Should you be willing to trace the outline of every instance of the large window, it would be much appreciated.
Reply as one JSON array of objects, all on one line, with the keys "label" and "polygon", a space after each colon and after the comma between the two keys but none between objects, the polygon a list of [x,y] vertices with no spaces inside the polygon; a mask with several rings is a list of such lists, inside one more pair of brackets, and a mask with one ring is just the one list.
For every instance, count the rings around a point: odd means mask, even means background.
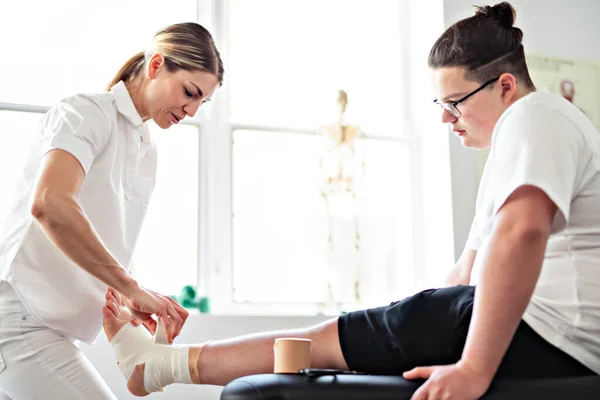
[{"label": "large window", "polygon": [[[222,303],[229,301],[233,310],[245,308],[259,310],[285,303],[289,309],[329,311],[382,303],[415,290],[413,180],[415,139],[405,123],[406,82],[404,65],[406,32],[401,1],[330,0],[326,1],[231,0],[221,5],[220,38],[226,60],[226,88],[219,94],[218,135],[212,142],[227,162],[215,161],[213,169],[228,169],[220,173],[212,203],[229,211],[220,212],[215,209],[212,234],[220,244],[206,249],[215,252],[207,266],[213,272],[206,289]],[[356,168],[353,185],[345,191],[328,184],[326,167],[332,144],[320,134],[322,125],[335,125],[338,117],[337,90],[344,90],[349,97],[343,124],[360,127],[361,134],[352,144],[354,152],[346,158],[344,168]]]},{"label": "large window", "polygon": [[[446,195],[447,149],[437,145],[439,132],[428,123],[432,115],[422,111],[430,104],[425,52],[443,24],[432,17],[415,23],[417,15],[433,15],[430,7],[433,2],[441,19],[441,1],[395,0],[181,0],[168,6],[163,0],[82,2],[78,0],[37,1],[33,13],[28,2],[9,1],[0,14],[0,33],[9,62],[4,63],[0,80],[0,103],[51,106],[60,99],[81,92],[101,92],[124,61],[137,52],[148,49],[154,32],[168,24],[197,20],[212,31],[225,62],[225,84],[195,120],[164,131],[151,124],[151,132],[159,152],[157,184],[134,256],[136,274],[142,284],[165,294],[177,294],[184,285],[198,285],[199,291],[210,296],[214,312],[332,312],[385,303],[409,294],[440,271],[426,265],[444,266],[451,243]],[[11,188],[16,182],[19,167],[42,113],[0,111],[0,187]],[[339,122],[338,90],[348,94],[343,121],[357,136],[341,145],[322,133]],[[352,176],[352,182],[331,179],[337,169]],[[0,219],[6,211],[9,196],[0,196]],[[417,41],[422,52],[410,53],[408,44]],[[435,248],[424,239],[431,233]],[[27,24],[15,15],[27,15]]]}]

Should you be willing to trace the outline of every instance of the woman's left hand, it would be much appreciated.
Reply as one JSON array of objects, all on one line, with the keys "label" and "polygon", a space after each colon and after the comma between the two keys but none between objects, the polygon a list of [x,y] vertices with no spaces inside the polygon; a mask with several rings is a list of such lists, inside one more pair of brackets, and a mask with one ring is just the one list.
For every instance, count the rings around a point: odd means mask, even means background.
[{"label": "woman's left hand", "polygon": [[157,327],[157,321],[153,317],[154,314],[161,323],[164,330],[167,343],[172,343],[173,339],[178,336],[190,313],[168,296],[161,295],[153,291],[137,285],[134,290],[129,290],[129,296],[122,294],[124,303],[129,309],[133,315],[132,322],[135,325],[143,324],[151,334],[155,334]]},{"label": "woman's left hand", "polygon": [[478,372],[460,360],[457,364],[441,366],[418,367],[404,373],[403,375],[405,379],[428,379],[413,395],[411,400],[474,400],[479,398],[484,395],[491,383],[492,379]]},{"label": "woman's left hand", "polygon": [[[157,327],[156,323],[149,315],[140,313],[138,311],[130,309],[132,316],[131,322],[135,326],[143,325],[150,333],[154,335]],[[169,296],[165,296],[172,304],[176,311],[182,318],[184,324],[189,316],[189,312],[182,306],[170,297]],[[142,318],[137,317],[142,315]]]}]

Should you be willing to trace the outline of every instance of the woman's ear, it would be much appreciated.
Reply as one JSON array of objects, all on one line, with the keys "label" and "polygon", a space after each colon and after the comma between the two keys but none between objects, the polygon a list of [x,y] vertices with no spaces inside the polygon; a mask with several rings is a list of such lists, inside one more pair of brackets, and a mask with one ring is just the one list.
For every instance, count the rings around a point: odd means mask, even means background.
[{"label": "woman's ear", "polygon": [[163,55],[159,53],[154,53],[150,59],[148,63],[147,72],[148,78],[153,79],[154,79],[162,68],[164,64],[165,60]]}]

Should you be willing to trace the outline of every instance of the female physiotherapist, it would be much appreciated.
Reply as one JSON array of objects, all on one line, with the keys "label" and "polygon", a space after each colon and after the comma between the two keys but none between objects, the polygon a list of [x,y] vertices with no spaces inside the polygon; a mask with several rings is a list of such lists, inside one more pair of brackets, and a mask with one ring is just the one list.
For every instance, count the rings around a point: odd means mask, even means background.
[{"label": "female physiotherapist", "polygon": [[102,328],[102,309],[109,286],[121,294],[136,317],[152,330],[156,329],[155,315],[164,327],[168,342],[178,335],[188,314],[180,305],[168,298],[140,286],[127,272],[155,182],[157,155],[145,122],[151,120],[164,129],[195,113],[222,83],[223,67],[219,53],[209,32],[195,22],[169,25],[155,35],[151,51],[138,53],[121,68],[105,93],[78,95],[62,100],[45,115],[40,125],[40,134],[32,148],[19,182],[0,244],[0,389],[14,400],[31,399],[116,399],[110,390],[76,345],[77,341],[93,343]]}]

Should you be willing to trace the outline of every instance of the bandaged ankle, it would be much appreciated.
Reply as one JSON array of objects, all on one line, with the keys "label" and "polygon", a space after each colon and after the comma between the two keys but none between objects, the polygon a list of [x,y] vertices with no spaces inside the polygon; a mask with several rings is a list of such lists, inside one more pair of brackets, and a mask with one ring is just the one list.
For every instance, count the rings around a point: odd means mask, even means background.
[{"label": "bandaged ankle", "polygon": [[129,323],[118,331],[111,341],[120,369],[128,381],[138,364],[145,364],[144,375],[144,389],[149,393],[160,391],[166,386],[173,383],[183,383],[192,384],[189,368],[189,345],[173,345],[155,344],[151,335],[143,326],[135,327]]},{"label": "bandaged ankle", "polygon": [[165,331],[160,320],[155,321],[157,322],[154,338],[153,339],[154,343],[159,344],[169,344],[168,340],[167,339]]}]

